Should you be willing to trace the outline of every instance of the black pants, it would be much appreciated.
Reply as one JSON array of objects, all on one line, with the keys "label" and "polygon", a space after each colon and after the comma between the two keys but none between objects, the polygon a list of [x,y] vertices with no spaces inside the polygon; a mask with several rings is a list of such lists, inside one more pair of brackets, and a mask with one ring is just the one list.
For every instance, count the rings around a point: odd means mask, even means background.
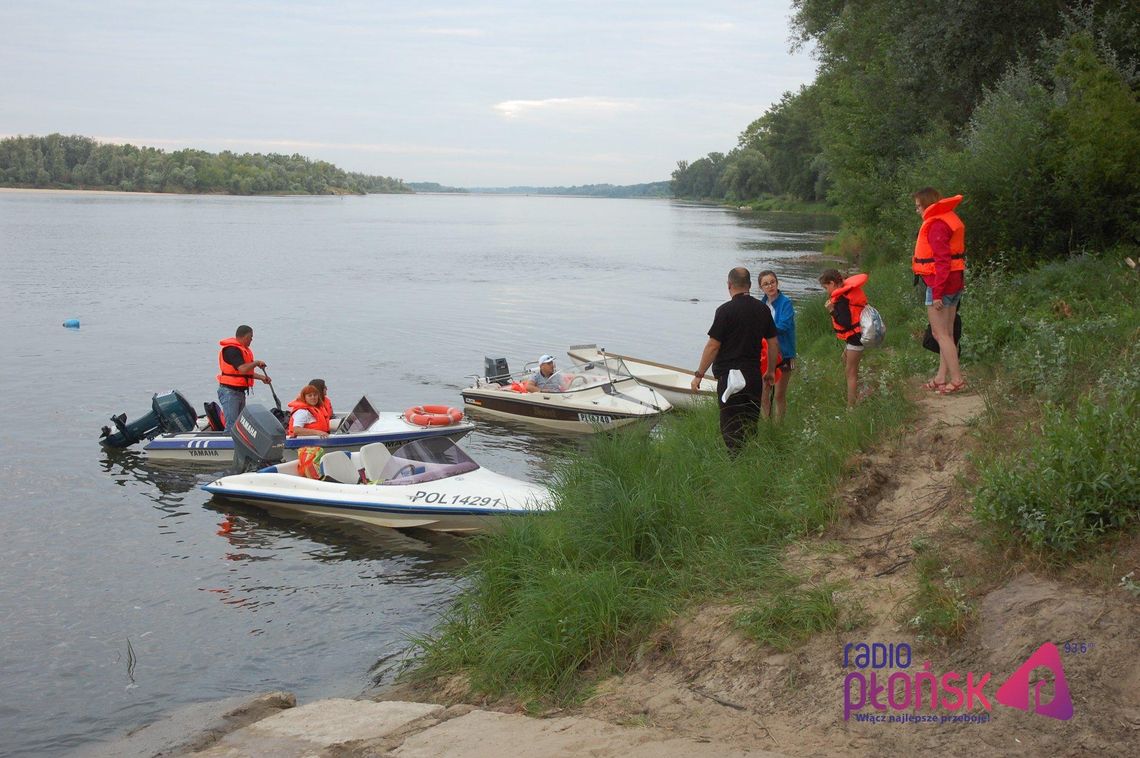
[{"label": "black pants", "polygon": [[761,411],[762,377],[757,368],[756,372],[743,372],[747,383],[743,389],[729,397],[727,403],[721,401],[727,382],[727,374],[717,378],[717,397],[720,414],[720,426],[722,437],[730,455],[735,456],[747,441],[748,436],[756,430]]}]

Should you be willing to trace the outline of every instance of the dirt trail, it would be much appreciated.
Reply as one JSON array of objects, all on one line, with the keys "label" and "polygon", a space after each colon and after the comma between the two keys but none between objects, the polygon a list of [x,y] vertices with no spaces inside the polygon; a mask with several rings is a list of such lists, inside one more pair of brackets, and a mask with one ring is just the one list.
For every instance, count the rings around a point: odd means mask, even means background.
[{"label": "dirt trail", "polygon": [[[970,442],[969,423],[984,411],[983,399],[974,393],[945,396],[922,394],[919,420],[902,439],[861,458],[842,494],[846,512],[825,536],[800,543],[787,552],[787,566],[813,583],[840,582],[845,588],[837,598],[842,609],[855,609],[860,621],[854,631],[819,635],[791,653],[775,653],[744,638],[732,624],[739,607],[707,607],[673,624],[631,672],[602,683],[581,714],[617,723],[658,727],[682,736],[795,755],[908,755],[935,748],[947,755],[968,755],[983,749],[1005,755],[1140,755],[1140,662],[1137,627],[1140,605],[1123,592],[1098,592],[1010,571],[1009,577],[996,577],[988,594],[972,599],[978,617],[963,641],[945,646],[921,644],[905,618],[917,584],[914,542],[920,537],[965,554],[973,550],[972,520],[954,479],[963,471]],[[849,642],[909,643],[914,649],[913,675],[928,658],[935,672],[993,672],[985,692],[993,706],[988,723],[869,723],[843,720],[843,683],[842,648]],[[1088,653],[1063,657],[1064,673],[1076,712],[1067,722],[1009,708],[994,701],[994,692],[1042,643],[1086,640],[1094,644]],[[1044,677],[1043,702],[1053,698],[1052,675]],[[961,714],[941,709],[920,714]]]}]

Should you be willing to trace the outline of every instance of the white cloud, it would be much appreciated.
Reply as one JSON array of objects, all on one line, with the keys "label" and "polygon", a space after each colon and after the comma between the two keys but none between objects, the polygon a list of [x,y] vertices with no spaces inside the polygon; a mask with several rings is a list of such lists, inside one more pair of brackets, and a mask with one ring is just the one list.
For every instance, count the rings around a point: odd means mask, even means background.
[{"label": "white cloud", "polygon": [[538,100],[511,100],[498,103],[493,106],[494,110],[506,119],[515,119],[528,116],[549,113],[561,115],[602,115],[639,110],[639,104],[632,100],[596,97],[575,97],[573,98],[550,98]]},{"label": "white cloud", "polygon": [[462,37],[469,38],[480,37],[484,36],[484,31],[476,28],[425,28],[420,30],[423,34],[438,36]]}]

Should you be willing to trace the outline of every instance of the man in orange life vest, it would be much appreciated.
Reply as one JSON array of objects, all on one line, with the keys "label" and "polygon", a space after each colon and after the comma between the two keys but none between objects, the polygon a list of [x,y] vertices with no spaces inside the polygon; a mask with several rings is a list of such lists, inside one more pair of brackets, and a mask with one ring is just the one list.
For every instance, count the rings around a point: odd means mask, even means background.
[{"label": "man in orange life vest", "polygon": [[217,378],[219,383],[218,396],[224,417],[226,431],[229,431],[243,410],[246,400],[246,394],[253,385],[255,379],[268,384],[271,380],[266,375],[254,369],[267,367],[264,361],[255,360],[249,346],[253,339],[253,328],[247,325],[241,325],[237,329],[233,338],[224,339],[219,342],[221,348],[218,355],[219,371]]}]

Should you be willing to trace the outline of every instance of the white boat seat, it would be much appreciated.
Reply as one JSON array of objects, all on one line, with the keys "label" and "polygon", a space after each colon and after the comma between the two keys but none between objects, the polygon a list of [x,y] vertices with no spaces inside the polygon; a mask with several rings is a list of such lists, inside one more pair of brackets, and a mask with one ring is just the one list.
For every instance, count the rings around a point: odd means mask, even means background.
[{"label": "white boat seat", "polygon": [[342,483],[357,484],[360,480],[360,475],[358,470],[352,462],[350,455],[344,451],[332,451],[324,454],[321,460],[321,475]]},{"label": "white boat seat", "polygon": [[383,442],[378,442],[362,446],[359,451],[360,459],[363,464],[366,480],[371,481],[381,481],[386,464],[391,460],[391,454]]}]

